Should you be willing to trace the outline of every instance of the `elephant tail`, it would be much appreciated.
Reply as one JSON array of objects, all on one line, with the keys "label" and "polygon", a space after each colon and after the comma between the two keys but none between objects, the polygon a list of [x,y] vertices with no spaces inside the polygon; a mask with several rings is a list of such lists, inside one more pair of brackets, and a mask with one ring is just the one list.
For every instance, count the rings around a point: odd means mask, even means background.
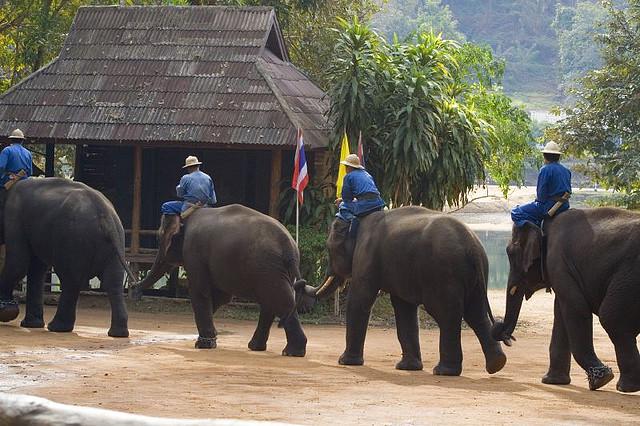
[{"label": "elephant tail", "polygon": [[136,283],[137,279],[132,272],[126,261],[124,247],[124,234],[121,224],[117,218],[117,216],[113,217],[112,215],[103,215],[100,221],[105,236],[115,250],[118,259],[132,283]]}]

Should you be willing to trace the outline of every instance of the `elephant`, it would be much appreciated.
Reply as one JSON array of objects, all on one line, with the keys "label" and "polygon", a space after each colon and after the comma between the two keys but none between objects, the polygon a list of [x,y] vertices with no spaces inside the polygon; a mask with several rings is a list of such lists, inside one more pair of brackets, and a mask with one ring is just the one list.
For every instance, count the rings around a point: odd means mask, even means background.
[{"label": "elephant", "polygon": [[44,328],[43,309],[43,288],[45,276],[49,268],[53,267],[61,282],[61,292],[55,316],[47,325],[48,330],[56,332],[69,332],[73,330],[76,319],[76,307],[80,290],[88,285],[90,279],[97,276],[108,295],[111,308],[111,322],[108,335],[114,337],[128,337],[128,317],[123,294],[124,275],[125,271],[132,277],[125,260],[125,237],[122,224],[112,205],[105,196],[84,184],[61,178],[29,178],[18,182],[7,192],[4,208],[0,213],[0,222],[4,227],[6,250],[6,259],[0,278],[0,321],[6,322],[15,319],[19,313],[18,305],[13,299],[12,292],[19,281],[27,275],[26,314],[20,325],[27,328]]},{"label": "elephant", "polygon": [[590,390],[596,390],[615,378],[613,372],[596,355],[593,344],[593,314],[597,315],[601,324],[613,343],[620,372],[617,389],[622,392],[640,391],[640,359],[636,339],[640,331],[640,246],[640,214],[613,208],[590,209],[571,209],[543,223],[546,250],[543,244],[541,229],[533,224],[512,230],[512,238],[507,247],[510,269],[507,285],[507,299],[505,319],[494,324],[492,334],[496,340],[508,341],[516,327],[523,298],[529,299],[534,292],[546,287],[555,292],[553,325],[549,352],[550,362],[548,371],[541,380],[546,384],[564,385],[571,383],[570,372],[571,355],[586,372]]},{"label": "elephant", "polygon": [[[275,219],[244,206],[234,204],[222,207],[197,209],[185,220],[179,233],[179,216],[164,216],[158,234],[160,248],[149,273],[137,286],[137,292],[150,287],[166,273],[179,265],[183,265],[187,275],[192,308],[199,335],[194,347],[204,349],[217,347],[217,332],[213,322],[213,315],[219,307],[229,302],[233,295],[255,300],[260,307],[259,320],[254,334],[248,346],[253,351],[265,351],[271,326],[276,316],[280,318],[280,324],[285,330],[287,342],[282,354],[288,356],[305,356],[307,339],[300,324],[296,307],[298,302],[303,303],[304,280],[300,280],[298,248],[287,229]],[[294,284],[301,289],[295,292]]]},{"label": "elephant", "polygon": [[346,310],[346,349],[339,359],[340,365],[362,365],[365,337],[371,310],[380,291],[390,294],[395,315],[397,335],[402,351],[402,357],[395,367],[401,370],[423,370],[420,348],[417,309],[421,304],[434,319],[440,328],[440,360],[433,370],[434,375],[460,375],[462,371],[461,324],[463,318],[476,334],[485,356],[487,373],[493,374],[501,370],[507,361],[500,344],[491,338],[490,327],[493,320],[487,298],[488,260],[480,241],[470,229],[453,217],[421,207],[410,206],[375,212],[359,219],[358,233],[354,238],[349,236],[349,223],[339,218],[335,219],[330,228],[327,243],[329,258],[328,278],[322,286],[316,289],[305,286],[305,293],[318,299],[330,294],[350,279]]}]

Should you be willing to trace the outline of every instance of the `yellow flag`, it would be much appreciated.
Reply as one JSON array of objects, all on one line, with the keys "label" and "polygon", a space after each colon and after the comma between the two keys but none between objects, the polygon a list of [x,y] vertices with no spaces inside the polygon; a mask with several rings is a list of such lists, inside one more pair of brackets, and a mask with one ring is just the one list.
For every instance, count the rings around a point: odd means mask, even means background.
[{"label": "yellow flag", "polygon": [[[336,183],[337,191],[335,196],[340,199],[341,195],[344,177],[346,176],[346,165],[340,164],[339,166],[337,182]],[[349,149],[349,144],[347,136],[345,131],[342,141],[340,156],[340,161],[344,161],[349,154],[350,154]]]}]

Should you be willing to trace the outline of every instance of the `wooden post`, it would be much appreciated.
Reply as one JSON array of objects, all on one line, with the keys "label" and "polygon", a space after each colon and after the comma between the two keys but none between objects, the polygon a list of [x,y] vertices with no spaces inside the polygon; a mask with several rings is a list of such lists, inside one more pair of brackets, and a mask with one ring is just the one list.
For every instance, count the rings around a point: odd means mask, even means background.
[{"label": "wooden post", "polygon": [[278,208],[278,204],[280,193],[280,182],[282,178],[281,174],[282,160],[282,151],[278,149],[271,151],[272,156],[271,161],[271,171],[270,194],[269,215],[277,220],[279,216]]},{"label": "wooden post", "polygon": [[140,220],[141,210],[141,197],[142,163],[142,146],[134,146],[134,168],[133,191],[133,200],[131,224],[131,254],[138,254],[140,247],[140,230],[141,224]]},{"label": "wooden post", "polygon": [[55,169],[54,165],[55,159],[55,144],[51,143],[46,144],[45,161],[45,177],[53,177],[55,174]]}]

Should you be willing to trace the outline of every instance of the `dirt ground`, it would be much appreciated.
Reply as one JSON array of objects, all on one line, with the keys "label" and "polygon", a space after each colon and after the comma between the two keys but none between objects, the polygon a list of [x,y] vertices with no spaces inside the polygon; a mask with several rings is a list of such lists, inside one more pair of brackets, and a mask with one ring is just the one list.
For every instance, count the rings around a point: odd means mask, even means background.
[{"label": "dirt ground", "polygon": [[[304,326],[309,340],[306,358],[287,358],[279,355],[284,345],[284,332],[274,326],[267,352],[249,352],[246,347],[255,326],[253,322],[218,320],[218,348],[214,350],[194,350],[195,327],[190,313],[130,313],[131,338],[113,339],[106,336],[109,311],[83,308],[79,310],[76,331],[64,335],[20,328],[17,321],[0,325],[0,391],[41,396],[57,402],[105,408],[157,416],[193,418],[230,418],[281,421],[302,424],[396,424],[407,425],[432,423],[531,424],[634,423],[640,421],[640,394],[625,395],[615,391],[615,380],[597,392],[589,392],[584,372],[574,364],[571,386],[547,386],[539,382],[547,367],[547,350],[552,320],[552,295],[536,294],[523,308],[515,346],[506,349],[508,361],[504,370],[490,377],[484,370],[484,362],[478,342],[470,330],[463,330],[464,369],[462,377],[437,377],[430,373],[437,360],[437,330],[420,330],[425,372],[399,372],[393,368],[401,352],[393,328],[371,328],[367,336],[364,367],[341,367],[336,361],[344,347],[344,326]],[[618,373],[612,345],[598,324],[595,342],[600,357]],[[504,313],[504,293],[495,291],[490,296],[495,313]],[[46,310],[46,320],[53,316],[53,308]]]}]

